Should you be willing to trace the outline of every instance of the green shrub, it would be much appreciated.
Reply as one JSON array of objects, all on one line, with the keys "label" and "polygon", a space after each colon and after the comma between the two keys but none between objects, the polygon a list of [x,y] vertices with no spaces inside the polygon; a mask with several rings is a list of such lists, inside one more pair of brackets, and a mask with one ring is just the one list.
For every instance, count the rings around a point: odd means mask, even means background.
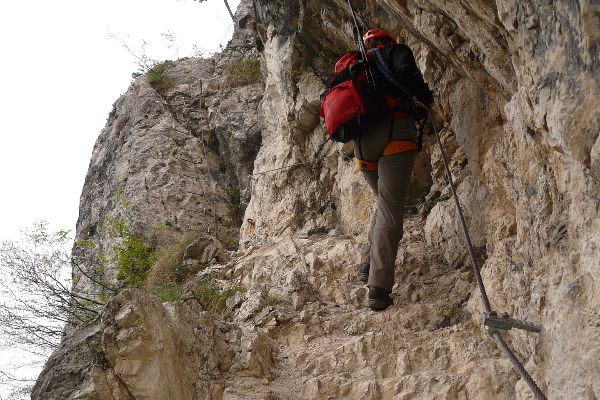
[{"label": "green shrub", "polygon": [[166,63],[157,63],[151,67],[151,69],[146,72],[146,76],[150,85],[160,92],[164,91],[170,88],[175,85],[175,81],[168,73],[168,68]]},{"label": "green shrub", "polygon": [[156,259],[156,254],[143,236],[133,233],[127,223],[122,220],[106,217],[103,224],[103,228],[110,238],[122,238],[121,242],[112,246],[113,255],[110,257],[100,254],[101,263],[105,264],[109,263],[117,266],[117,279],[122,280],[128,286],[138,287],[146,280],[150,268]]},{"label": "green shrub", "polygon": [[192,234],[186,234],[181,236],[179,240],[173,244],[165,248],[158,251],[157,258],[149,272],[147,285],[152,286],[160,286],[176,280],[176,273],[182,262],[183,254],[188,245],[195,241],[196,235]]},{"label": "green shrub", "polygon": [[150,246],[145,243],[145,239],[132,233],[131,231],[124,232],[124,241],[120,244],[113,246],[115,254],[115,258],[118,269],[117,278],[124,281],[129,286],[138,286],[146,280],[150,268],[155,260],[155,253],[151,250]]},{"label": "green shrub", "polygon": [[451,194],[449,191],[448,193],[441,195],[433,197],[429,200],[424,203],[423,206],[423,215],[428,215],[435,206],[436,205],[440,202],[445,201],[451,198]]},{"label": "green shrub", "polygon": [[227,187],[226,191],[230,204],[228,205],[229,211],[229,215],[234,223],[241,225],[244,213],[244,210],[242,209],[240,191],[237,187],[232,186],[228,188]]},{"label": "green shrub", "polygon": [[164,285],[158,286],[153,286],[148,289],[149,292],[157,296],[163,302],[169,302],[176,301],[180,300],[183,293],[182,288],[178,284],[174,282],[169,283]]},{"label": "green shrub", "polygon": [[[139,287],[147,278],[149,270],[156,260],[156,254],[144,236],[135,234],[126,221],[106,214],[102,220],[101,229],[109,239],[115,240],[118,244],[111,245],[108,252],[100,252],[96,254],[98,264],[94,268],[94,274],[99,284],[104,287],[110,286],[110,282],[105,277],[107,270],[117,270],[117,279],[124,282],[126,286]],[[131,208],[132,204],[127,200],[123,188],[118,188],[112,198],[116,210],[123,212]],[[75,245],[82,248],[89,249],[95,248],[97,244],[91,239],[77,240]]]},{"label": "green shrub", "polygon": [[209,262],[205,261],[201,261],[197,260],[198,261],[195,261],[191,267],[190,267],[188,272],[191,274],[196,274],[204,270],[209,266]]},{"label": "green shrub", "polygon": [[75,245],[81,247],[87,248],[91,248],[94,247],[94,242],[90,239],[84,239],[86,240],[80,239],[75,242]]},{"label": "green shrub", "polygon": [[193,287],[192,292],[207,310],[216,315],[225,315],[227,310],[226,305],[226,301],[236,293],[244,291],[244,288],[236,287],[225,289],[220,289],[211,285],[205,281]]},{"label": "green shrub", "polygon": [[229,63],[225,68],[224,75],[225,73],[225,86],[230,87],[234,87],[243,86],[258,82],[260,81],[260,60],[256,59],[251,59],[247,59],[235,60]]},{"label": "green shrub", "polygon": [[278,303],[278,299],[270,294],[268,289],[267,288],[263,288],[261,292],[260,301],[260,307],[263,308],[269,306],[273,306],[277,304]]}]

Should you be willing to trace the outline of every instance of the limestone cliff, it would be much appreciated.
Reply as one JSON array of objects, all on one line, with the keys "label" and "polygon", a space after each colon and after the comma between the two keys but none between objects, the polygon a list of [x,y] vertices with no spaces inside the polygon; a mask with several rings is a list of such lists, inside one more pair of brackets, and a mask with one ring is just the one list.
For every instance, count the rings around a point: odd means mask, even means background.
[{"label": "limestone cliff", "polygon": [[[181,300],[161,304],[157,298],[140,290],[121,290],[95,319],[74,330],[50,359],[34,390],[33,399],[530,399],[532,395],[480,325],[481,305],[444,177],[439,151],[431,138],[418,158],[405,233],[398,256],[393,308],[379,314],[365,309],[365,288],[356,282],[356,265],[375,199],[351,163],[352,150],[327,141],[319,121],[319,93],[336,57],[352,46],[352,29],[345,0],[258,0],[241,2],[234,39],[224,53],[211,60],[182,59],[166,65],[176,84],[159,91],[140,78],[118,102],[96,146],[83,192],[77,235],[98,243],[97,252],[110,247],[111,240],[99,228],[104,215],[117,215],[158,246],[174,240],[178,231],[195,233],[219,246],[222,256],[181,282],[185,290]],[[544,324],[540,336],[511,331],[504,335],[550,399],[596,399],[600,394],[597,372],[600,368],[600,154],[599,81],[600,5],[594,1],[502,1],[385,0],[354,2],[362,24],[387,29],[413,48],[424,77],[437,94],[435,110],[441,133],[494,309]],[[261,55],[261,82],[232,87],[225,84],[227,64]],[[238,189],[244,220],[232,218],[227,189]],[[84,247],[74,251],[90,265],[97,254]],[[82,277],[76,291],[95,286]],[[211,303],[217,296],[223,304],[218,309]],[[114,281],[115,270],[104,273]],[[168,225],[157,233],[155,224]]]}]

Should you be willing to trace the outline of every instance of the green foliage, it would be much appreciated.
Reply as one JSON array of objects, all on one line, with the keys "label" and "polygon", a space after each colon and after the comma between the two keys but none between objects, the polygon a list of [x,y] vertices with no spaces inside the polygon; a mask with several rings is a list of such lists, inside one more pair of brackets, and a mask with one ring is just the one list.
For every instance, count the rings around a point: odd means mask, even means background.
[{"label": "green foliage", "polygon": [[102,263],[95,268],[96,273],[100,275],[104,275],[106,272],[106,262],[104,263]]},{"label": "green foliage", "polygon": [[120,244],[113,246],[115,254],[115,260],[118,267],[117,278],[122,280],[129,286],[139,286],[147,277],[148,271],[155,259],[155,254],[145,242],[144,238],[136,235],[127,229],[123,233],[124,241]]},{"label": "green foliage", "polygon": [[91,301],[87,300],[82,300],[78,302],[78,307],[74,308],[73,313],[75,317],[77,325],[83,324],[93,319],[95,315],[88,312],[84,309],[93,309],[94,305]]},{"label": "green foliage", "polygon": [[189,269],[187,272],[192,275],[194,275],[201,271],[205,270],[209,265],[209,262],[205,261],[201,261],[197,260],[193,264]]},{"label": "green foliage", "polygon": [[156,259],[156,254],[143,236],[135,234],[124,220],[114,218],[106,216],[103,223],[103,228],[109,237],[122,239],[120,243],[113,245],[111,249],[113,253],[113,256],[99,255],[101,266],[108,264],[116,265],[118,270],[117,275],[117,279],[122,280],[128,286],[138,287],[146,280],[150,268]]},{"label": "green foliage", "polygon": [[225,86],[230,87],[234,87],[243,86],[258,82],[260,81],[260,60],[248,58],[247,59],[235,60],[229,63],[225,68]]},{"label": "green foliage", "polygon": [[157,296],[163,302],[171,302],[180,300],[183,293],[181,286],[174,282],[169,283],[164,285],[158,286],[153,286],[148,289],[149,292]]},{"label": "green foliage", "polygon": [[229,213],[231,218],[236,224],[241,225],[244,213],[244,211],[241,206],[241,198],[240,191],[238,187],[230,186],[232,187],[227,188],[226,191],[230,204],[228,205]]},{"label": "green foliage", "polygon": [[185,271],[179,271],[182,262],[183,254],[186,248],[196,239],[196,235],[189,233],[180,237],[176,242],[169,246],[160,250],[158,253],[156,261],[149,272],[148,283],[151,286],[157,286],[166,284],[169,282],[177,281],[179,282],[183,281],[184,276],[177,277],[178,272],[183,272],[185,275]]},{"label": "green foliage", "polygon": [[97,298],[99,302],[105,303],[109,300],[109,296],[108,294],[103,292],[103,293],[98,294]]},{"label": "green foliage", "polygon": [[260,301],[260,307],[263,308],[269,306],[273,306],[277,304],[278,303],[278,299],[270,294],[268,289],[267,288],[263,288],[261,292]]},{"label": "green foliage", "polygon": [[112,199],[115,205],[115,206],[118,210],[125,211],[131,208],[132,205],[130,201],[128,200],[122,187],[119,187],[115,192]]},{"label": "green foliage", "polygon": [[191,291],[207,310],[216,315],[225,315],[227,310],[225,302],[237,292],[245,291],[245,288],[237,287],[222,289],[212,286],[208,282],[203,282],[196,285]]},{"label": "green foliage", "polygon": [[162,92],[174,86],[175,81],[168,73],[168,68],[166,63],[156,63],[146,72],[146,76],[151,86],[155,88],[158,92]]},{"label": "green foliage", "polygon": [[[115,290],[106,276],[107,272],[116,270],[116,277],[129,287],[139,287],[146,281],[150,270],[157,258],[152,246],[144,236],[135,234],[125,219],[108,214],[102,218],[101,231],[114,243],[105,251],[96,250],[95,254],[97,262],[92,273],[94,283],[101,285],[101,292],[94,295],[100,303],[105,303],[108,299],[110,293],[104,293],[104,289]],[[123,188],[118,188],[112,197],[116,214],[122,214],[131,208],[132,204],[127,198]],[[75,245],[84,249],[93,249],[99,245],[89,238],[76,241]],[[75,287],[80,280],[79,276],[74,283]]]},{"label": "green foliage", "polygon": [[162,233],[168,230],[168,225],[165,223],[158,223],[153,226],[154,233]]},{"label": "green foliage", "polygon": [[75,244],[77,246],[86,248],[90,248],[94,247],[94,243],[91,239],[87,239],[85,240],[77,240]]},{"label": "green foliage", "polygon": [[335,70],[334,69],[336,63],[339,58],[339,55],[336,55],[324,49],[321,49],[318,54],[317,57],[322,63],[326,71],[326,72],[331,73]]},{"label": "green foliage", "polygon": [[423,215],[428,215],[435,206],[437,204],[440,202],[445,201],[451,198],[451,194],[448,192],[446,194],[431,198],[431,199],[424,203],[423,208]]}]

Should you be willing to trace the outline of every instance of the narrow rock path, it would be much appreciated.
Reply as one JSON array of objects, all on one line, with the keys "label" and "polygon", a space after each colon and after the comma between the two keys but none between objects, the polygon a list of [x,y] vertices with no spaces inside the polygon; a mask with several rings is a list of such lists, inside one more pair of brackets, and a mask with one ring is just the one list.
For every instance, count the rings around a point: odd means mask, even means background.
[{"label": "narrow rock path", "polygon": [[[407,220],[406,233],[399,251],[393,307],[383,312],[373,312],[366,307],[366,287],[358,281],[354,265],[348,263],[337,269],[329,263],[325,254],[320,254],[324,261],[317,263],[319,275],[325,274],[335,281],[339,290],[329,290],[316,286],[316,295],[286,321],[271,329],[269,334],[276,344],[271,377],[263,384],[269,394],[259,398],[282,399],[310,398],[317,399],[512,399],[516,377],[472,314],[468,301],[476,289],[468,264],[449,267],[438,252],[426,244],[423,235],[421,217],[414,216]],[[323,248],[320,244],[314,242],[304,247],[305,255]]]}]

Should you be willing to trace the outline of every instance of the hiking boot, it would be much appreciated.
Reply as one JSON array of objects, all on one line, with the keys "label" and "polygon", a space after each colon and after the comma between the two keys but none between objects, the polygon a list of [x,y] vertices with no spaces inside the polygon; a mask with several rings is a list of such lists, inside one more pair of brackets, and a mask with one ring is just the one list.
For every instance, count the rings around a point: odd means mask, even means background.
[{"label": "hiking boot", "polygon": [[390,295],[391,292],[381,288],[370,285],[368,295],[368,306],[372,309],[376,311],[382,311],[386,309],[394,303]]},{"label": "hiking boot", "polygon": [[359,265],[359,280],[362,282],[367,283],[369,275],[370,265],[371,264],[363,263]]}]

